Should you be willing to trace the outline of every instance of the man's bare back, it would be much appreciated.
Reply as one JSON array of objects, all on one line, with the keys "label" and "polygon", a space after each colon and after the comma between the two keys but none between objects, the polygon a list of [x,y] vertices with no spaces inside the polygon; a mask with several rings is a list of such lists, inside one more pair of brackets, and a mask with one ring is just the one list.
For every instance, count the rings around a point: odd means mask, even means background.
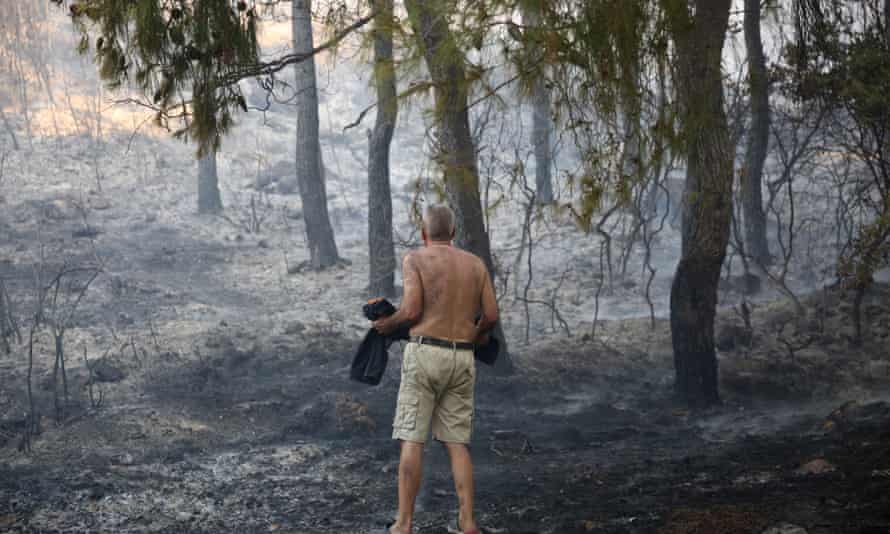
[{"label": "man's bare back", "polygon": [[420,320],[410,330],[412,336],[425,336],[454,341],[475,342],[479,334],[476,318],[479,311],[490,318],[497,313],[496,303],[489,275],[484,263],[477,256],[447,244],[435,244],[412,252],[405,258],[403,274],[406,295],[419,286],[422,300]]}]

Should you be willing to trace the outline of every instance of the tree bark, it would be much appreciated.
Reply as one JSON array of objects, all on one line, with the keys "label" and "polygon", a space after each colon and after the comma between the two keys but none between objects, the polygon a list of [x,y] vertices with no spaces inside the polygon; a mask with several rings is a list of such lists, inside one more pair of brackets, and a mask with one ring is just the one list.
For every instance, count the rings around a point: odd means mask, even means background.
[{"label": "tree bark", "polygon": [[733,158],[724,108],[721,66],[722,50],[728,23],[731,0],[699,0],[694,3],[694,15],[688,13],[684,0],[678,13],[676,1],[668,20],[677,49],[678,93],[683,140],[687,159],[686,200],[682,228],[682,252],[671,290],[671,326],[676,375],[676,391],[688,404],[697,406],[719,403],[718,370],[714,342],[714,324],[717,300],[717,287],[730,233],[733,169]]},{"label": "tree bark", "polygon": [[222,210],[222,205],[218,182],[216,154],[215,150],[209,149],[207,153],[199,159],[198,166],[198,209],[199,213],[214,213]]},{"label": "tree bark", "polygon": [[5,285],[2,279],[0,279],[0,347],[3,353],[8,354],[11,352],[11,346],[8,339],[13,335],[14,329],[9,318],[11,314],[6,305],[6,292]]},{"label": "tree bark", "polygon": [[768,148],[770,119],[769,100],[769,85],[760,27],[760,0],[745,0],[744,32],[747,50],[751,106],[751,125],[748,135],[744,166],[741,175],[741,192],[745,234],[746,252],[758,264],[767,266],[770,262],[770,255],[767,237],[766,215],[763,209],[762,190],[762,175]]},{"label": "tree bark", "polygon": [[[531,137],[536,165],[535,169],[536,177],[536,202],[543,204],[553,203],[554,197],[552,179],[552,157],[551,134],[552,129],[551,108],[551,95],[543,74],[542,66],[540,74],[536,75],[533,83],[531,98],[533,119]],[[542,18],[540,12],[541,6],[524,3],[522,15],[524,26],[536,29],[542,25]],[[540,59],[532,56],[531,60],[536,62]]]},{"label": "tree bark", "polygon": [[[310,263],[314,269],[324,269],[337,263],[339,257],[328,212],[325,181],[323,176],[320,154],[318,101],[314,55],[296,64],[297,114],[296,165],[298,187],[302,203],[307,242],[310,252]],[[294,52],[298,54],[309,54],[313,47],[313,36],[311,14],[311,0],[294,0],[292,6]]]},{"label": "tree bark", "polygon": [[11,138],[14,150],[18,151],[20,148],[14,129],[10,123],[7,116],[4,111],[0,108],[0,119],[2,119],[4,126]]},{"label": "tree bark", "polygon": [[884,19],[885,39],[885,43],[889,50],[890,48],[890,0],[884,0],[884,6],[883,4],[884,12]]},{"label": "tree bark", "polygon": [[[434,3],[421,0],[406,0],[405,4],[413,30],[423,54],[435,88],[435,103],[438,122],[436,136],[436,160],[443,172],[447,199],[456,216],[457,228],[456,245],[477,255],[483,260],[494,279],[494,265],[491,253],[489,238],[484,225],[483,211],[479,191],[479,181],[475,147],[471,136],[468,108],[468,85],[463,64],[463,54],[451,33],[448,14],[435,9]],[[499,324],[494,334],[501,342],[501,352],[494,370],[500,373],[512,373],[512,363],[508,355],[506,342]],[[439,6],[448,3],[435,3]]]},{"label": "tree bark", "polygon": [[394,274],[396,267],[392,222],[392,203],[390,183],[390,148],[398,112],[395,72],[393,57],[393,0],[372,0],[374,9],[379,11],[374,23],[374,51],[375,55],[374,76],[378,102],[375,126],[369,137],[369,155],[368,178],[369,187],[368,214],[368,236],[370,269],[369,278],[369,296],[394,296]]}]

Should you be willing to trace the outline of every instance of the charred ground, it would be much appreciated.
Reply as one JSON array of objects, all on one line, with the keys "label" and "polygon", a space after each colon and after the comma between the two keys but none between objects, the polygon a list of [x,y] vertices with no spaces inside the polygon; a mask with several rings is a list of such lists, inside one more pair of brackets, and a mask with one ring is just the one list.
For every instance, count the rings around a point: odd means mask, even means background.
[{"label": "charred ground", "polygon": [[[364,214],[354,206],[363,184],[331,178],[341,195],[330,203],[344,256],[353,261],[321,273],[293,271],[305,257],[299,211],[288,197],[247,196],[240,190],[227,191],[227,219],[193,215],[188,149],[143,137],[130,149],[128,135],[119,136],[104,164],[119,177],[95,191],[74,178],[90,175],[90,160],[78,153],[79,139],[60,139],[12,162],[18,173],[0,196],[0,272],[25,334],[38,305],[34,279],[68,266],[98,266],[102,270],[79,304],[66,334],[69,398],[57,420],[52,400],[53,338],[43,331],[35,340],[34,397],[41,424],[28,452],[19,451],[26,412],[27,342],[17,343],[0,360],[0,532],[370,532],[394,514],[397,446],[388,438],[400,369],[397,349],[382,385],[370,388],[347,381],[349,361],[367,324],[360,315],[367,270]],[[523,344],[524,315],[520,305],[503,306],[518,372],[507,378],[480,372],[474,441],[480,520],[491,532],[761,532],[788,522],[812,532],[886,532],[890,527],[890,407],[882,399],[890,382],[890,287],[876,284],[864,301],[865,334],[862,345],[852,344],[851,297],[839,289],[819,290],[803,298],[804,318],[789,303],[765,298],[753,303],[750,326],[728,305],[718,318],[723,406],[694,413],[672,402],[673,355],[665,319],[600,320],[594,336],[588,317],[601,275],[587,257],[597,245],[569,225],[554,221],[550,241],[541,242],[536,275],[572,326],[570,338],[545,309],[533,310],[530,344]],[[455,499],[443,450],[431,443],[417,531],[441,533],[454,519]],[[624,315],[639,307],[641,283],[630,279],[603,293],[601,311]],[[247,232],[238,222],[248,199],[261,199],[268,213],[260,233]],[[652,294],[663,306],[669,286],[669,273],[660,273]],[[82,288],[76,277],[60,291],[63,306]],[[508,245],[518,232],[506,213],[500,234]],[[89,401],[89,382],[103,400],[96,408]],[[40,174],[62,158],[66,164],[56,174]],[[721,295],[722,303],[738,302],[730,287]],[[667,256],[674,247],[668,239],[657,253]],[[139,184],[131,178],[144,167]]]},{"label": "charred ground", "polygon": [[[479,384],[474,448],[481,522],[493,532],[762,532],[789,523],[813,532],[886,532],[890,525],[890,407],[886,402],[832,400],[845,395],[864,399],[878,392],[842,390],[854,383],[882,387],[887,377],[861,374],[887,356],[850,350],[826,360],[810,355],[777,365],[782,355],[724,354],[724,406],[692,413],[671,402],[669,354],[664,323],[649,337],[654,351],[636,345],[626,333],[646,325],[627,321],[604,323],[598,340],[572,340],[533,347],[519,356],[519,372],[508,379],[484,374]],[[59,425],[46,416],[31,454],[16,452],[13,438],[5,444],[2,461],[0,526],[8,531],[370,532],[394,512],[397,448],[388,437],[400,361],[394,357],[383,383],[374,389],[345,380],[355,339],[332,332],[308,337],[295,331],[272,336],[248,322],[221,325],[201,337],[202,348],[191,355],[145,347],[138,359],[124,353],[112,361],[127,377],[104,385],[106,405],[90,410],[82,388],[83,374],[73,373],[76,391],[67,418]],[[455,499],[444,453],[431,443],[417,531],[437,534],[453,521]],[[21,370],[5,360],[3,384],[20,384]],[[767,384],[774,400],[749,397]],[[818,400],[804,390],[837,393]],[[15,437],[7,411],[5,435]]]}]

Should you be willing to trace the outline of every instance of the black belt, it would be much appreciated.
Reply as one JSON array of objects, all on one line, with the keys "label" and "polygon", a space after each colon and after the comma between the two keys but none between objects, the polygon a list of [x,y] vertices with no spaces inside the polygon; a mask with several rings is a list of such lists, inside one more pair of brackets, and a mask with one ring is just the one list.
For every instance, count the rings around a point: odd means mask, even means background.
[{"label": "black belt", "polygon": [[447,348],[452,348],[455,350],[474,350],[475,346],[473,342],[451,341],[425,336],[412,336],[409,341],[419,344],[423,344]]}]

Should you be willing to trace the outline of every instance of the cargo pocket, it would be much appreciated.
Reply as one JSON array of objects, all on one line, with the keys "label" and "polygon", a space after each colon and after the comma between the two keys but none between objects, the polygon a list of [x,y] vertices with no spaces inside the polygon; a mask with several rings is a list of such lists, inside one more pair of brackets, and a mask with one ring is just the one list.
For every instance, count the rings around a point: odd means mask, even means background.
[{"label": "cargo pocket", "polygon": [[398,429],[407,430],[414,430],[416,427],[419,399],[415,397],[411,398],[399,399],[397,411],[394,424],[393,426]]}]

